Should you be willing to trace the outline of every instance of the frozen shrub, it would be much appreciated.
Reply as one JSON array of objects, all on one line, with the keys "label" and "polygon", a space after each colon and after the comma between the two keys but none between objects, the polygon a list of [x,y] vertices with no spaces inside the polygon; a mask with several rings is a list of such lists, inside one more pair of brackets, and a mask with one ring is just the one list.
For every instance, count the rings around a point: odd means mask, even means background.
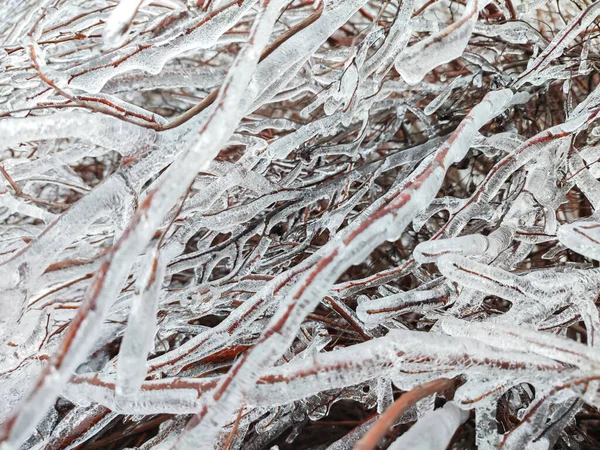
[{"label": "frozen shrub", "polygon": [[600,325],[597,303],[600,293],[600,169],[600,98],[597,43],[600,2],[393,0],[231,0],[156,0],[5,0],[0,6],[0,436],[2,449],[133,448],[147,449],[392,448],[453,449],[599,448],[589,424],[599,419]]}]

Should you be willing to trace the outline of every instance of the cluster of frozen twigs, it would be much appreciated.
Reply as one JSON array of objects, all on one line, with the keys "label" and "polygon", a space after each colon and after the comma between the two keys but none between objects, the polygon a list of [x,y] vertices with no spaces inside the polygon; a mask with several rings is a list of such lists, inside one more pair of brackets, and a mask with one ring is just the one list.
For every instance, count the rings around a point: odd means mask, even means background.
[{"label": "cluster of frozen twigs", "polygon": [[0,3],[0,443],[1,449],[287,449],[446,449],[599,448],[600,329],[598,305],[600,290],[600,145],[599,2],[557,0],[233,0],[5,0]]}]

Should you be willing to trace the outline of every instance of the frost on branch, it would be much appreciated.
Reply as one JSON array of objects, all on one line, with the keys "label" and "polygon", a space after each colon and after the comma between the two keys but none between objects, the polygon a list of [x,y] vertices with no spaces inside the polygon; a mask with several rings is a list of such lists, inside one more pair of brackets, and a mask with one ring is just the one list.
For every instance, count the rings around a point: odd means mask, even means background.
[{"label": "frost on branch", "polygon": [[600,269],[600,95],[595,24],[600,13],[598,3],[520,1],[330,0],[152,1],[7,0],[0,7],[0,442],[2,449],[128,448],[153,449],[227,449],[314,448],[349,449],[402,448],[453,449],[594,448],[600,383]]}]

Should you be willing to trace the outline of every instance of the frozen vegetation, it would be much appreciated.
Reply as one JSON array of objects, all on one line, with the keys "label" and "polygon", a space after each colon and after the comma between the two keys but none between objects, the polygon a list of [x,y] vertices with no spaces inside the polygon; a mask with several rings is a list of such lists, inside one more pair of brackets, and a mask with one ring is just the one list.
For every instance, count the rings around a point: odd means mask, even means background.
[{"label": "frozen vegetation", "polygon": [[0,449],[282,449],[574,449],[600,449],[600,316],[600,86],[600,1],[489,0],[119,0],[0,0]]}]

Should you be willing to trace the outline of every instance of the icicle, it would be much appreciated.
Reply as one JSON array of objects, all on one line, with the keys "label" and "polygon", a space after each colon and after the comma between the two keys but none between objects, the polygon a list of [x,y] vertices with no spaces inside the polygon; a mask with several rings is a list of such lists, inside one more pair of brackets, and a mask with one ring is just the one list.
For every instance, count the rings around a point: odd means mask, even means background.
[{"label": "icicle", "polygon": [[451,61],[461,56],[470,38],[478,17],[478,12],[488,4],[488,0],[469,0],[461,17],[458,21],[426,39],[421,41],[405,50],[395,62],[395,68],[406,82],[413,85],[419,83],[428,72],[440,65]]},{"label": "icicle", "polygon": [[420,419],[406,432],[391,444],[390,450],[414,449],[427,450],[441,450],[446,449],[457,428],[466,421],[469,415],[467,411],[462,410],[451,402],[447,402],[442,408],[430,412]]},{"label": "icicle", "polygon": [[156,325],[156,315],[161,286],[164,276],[165,266],[158,254],[158,249],[153,249],[147,257],[146,263],[140,270],[141,277],[138,281],[135,294],[132,299],[131,310],[127,323],[127,327],[120,346],[117,364],[117,395],[126,396],[138,390],[146,376],[147,369],[146,360],[149,353],[153,348]]}]

